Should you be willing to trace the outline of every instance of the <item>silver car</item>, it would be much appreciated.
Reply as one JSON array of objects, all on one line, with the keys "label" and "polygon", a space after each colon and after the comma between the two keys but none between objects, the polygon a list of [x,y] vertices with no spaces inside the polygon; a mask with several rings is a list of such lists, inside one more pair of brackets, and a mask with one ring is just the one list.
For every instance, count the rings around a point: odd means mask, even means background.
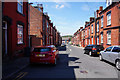
[{"label": "silver car", "polygon": [[120,46],[112,46],[105,49],[105,50],[100,52],[99,58],[101,61],[104,60],[108,61],[114,64],[115,64],[117,69],[120,70]]}]

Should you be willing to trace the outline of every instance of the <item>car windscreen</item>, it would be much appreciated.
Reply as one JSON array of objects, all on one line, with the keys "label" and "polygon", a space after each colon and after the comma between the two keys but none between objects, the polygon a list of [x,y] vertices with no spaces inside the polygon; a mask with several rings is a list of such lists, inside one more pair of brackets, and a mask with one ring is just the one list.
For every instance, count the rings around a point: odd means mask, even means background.
[{"label": "car windscreen", "polygon": [[34,48],[33,52],[46,52],[51,51],[51,48]]}]

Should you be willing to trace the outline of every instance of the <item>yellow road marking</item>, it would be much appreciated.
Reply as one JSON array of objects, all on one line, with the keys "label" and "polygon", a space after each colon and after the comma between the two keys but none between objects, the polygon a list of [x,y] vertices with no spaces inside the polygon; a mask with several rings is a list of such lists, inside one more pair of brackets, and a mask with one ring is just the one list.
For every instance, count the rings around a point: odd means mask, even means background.
[{"label": "yellow road marking", "polygon": [[12,80],[18,80],[25,76],[28,72],[22,72],[14,79]]},{"label": "yellow road marking", "polygon": [[14,79],[12,80],[15,80],[23,74],[25,73],[23,72],[22,72]]},{"label": "yellow road marking", "polygon": [[19,80],[25,76],[28,72],[23,72],[25,73],[16,80]]}]

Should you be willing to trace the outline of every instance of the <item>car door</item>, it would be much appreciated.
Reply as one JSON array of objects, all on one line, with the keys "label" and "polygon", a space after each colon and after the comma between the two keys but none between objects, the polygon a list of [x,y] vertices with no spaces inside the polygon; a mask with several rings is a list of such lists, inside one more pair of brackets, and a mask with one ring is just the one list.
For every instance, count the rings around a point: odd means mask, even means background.
[{"label": "car door", "polygon": [[110,61],[110,55],[109,55],[111,52],[112,47],[107,47],[109,48],[105,48],[107,49],[102,53],[103,59],[108,60],[106,61]]},{"label": "car door", "polygon": [[120,55],[120,48],[119,47],[115,47],[111,50],[113,51],[110,53],[110,62],[114,63],[115,65],[115,61],[119,56],[120,58],[119,53]]}]

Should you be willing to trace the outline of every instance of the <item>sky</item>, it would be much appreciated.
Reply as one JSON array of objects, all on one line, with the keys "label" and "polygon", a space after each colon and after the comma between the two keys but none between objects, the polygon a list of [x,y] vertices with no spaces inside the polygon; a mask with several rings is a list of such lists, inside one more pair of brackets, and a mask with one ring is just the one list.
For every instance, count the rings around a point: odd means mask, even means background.
[{"label": "sky", "polygon": [[52,21],[54,26],[56,26],[57,30],[59,31],[62,36],[67,35],[73,35],[80,27],[84,27],[85,21],[89,21],[90,16],[91,17],[94,17],[94,10],[95,12],[98,8],[99,9],[100,6],[103,6],[103,9],[106,8],[106,2],[86,2],[88,1],[84,2],[33,2],[33,6],[37,5],[39,3],[39,4],[43,4],[44,11],[43,9],[43,11],[48,13],[49,16],[51,21]]}]

